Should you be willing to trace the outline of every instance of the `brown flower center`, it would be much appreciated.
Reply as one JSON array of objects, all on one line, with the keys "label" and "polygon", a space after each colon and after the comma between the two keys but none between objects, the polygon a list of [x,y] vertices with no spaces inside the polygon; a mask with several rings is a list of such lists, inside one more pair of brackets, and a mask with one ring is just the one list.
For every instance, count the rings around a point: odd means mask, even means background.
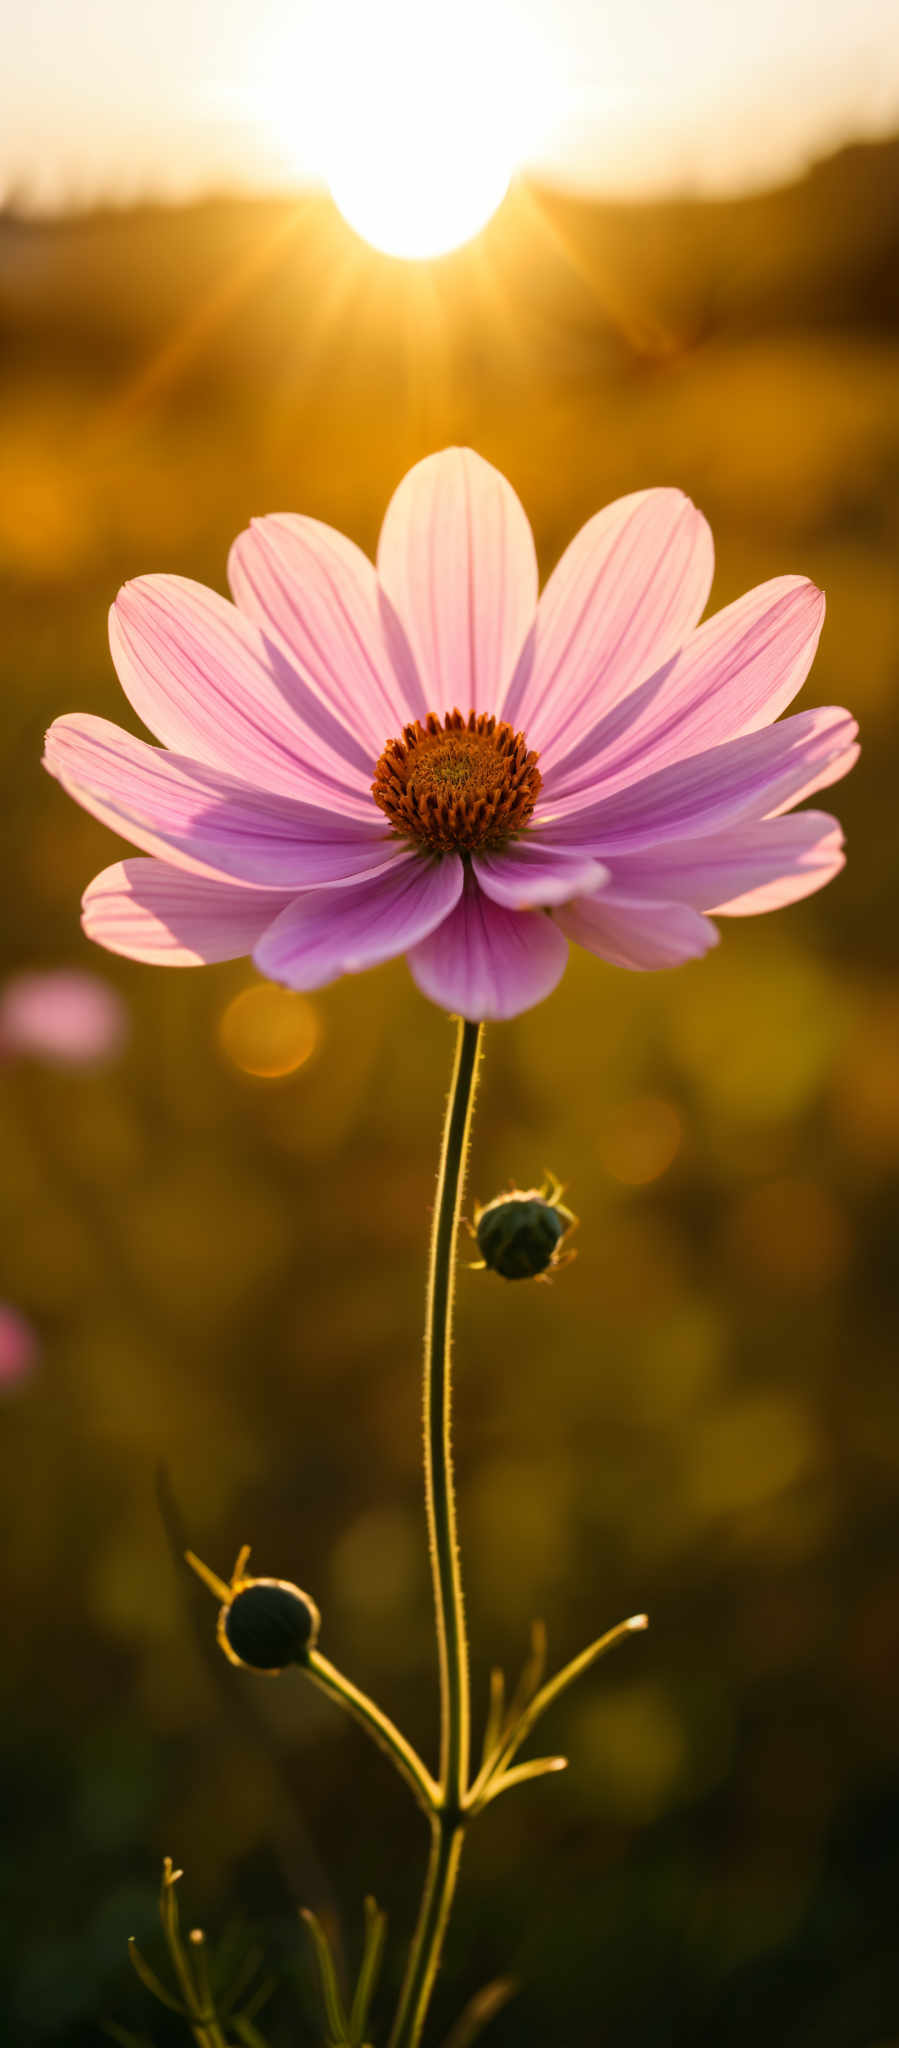
[{"label": "brown flower center", "polygon": [[542,785],[535,752],[528,750],[524,736],[491,715],[451,711],[442,718],[429,712],[424,726],[418,721],[405,727],[401,738],[390,740],[378,761],[371,793],[398,832],[436,851],[466,851],[499,846],[529,821]]}]

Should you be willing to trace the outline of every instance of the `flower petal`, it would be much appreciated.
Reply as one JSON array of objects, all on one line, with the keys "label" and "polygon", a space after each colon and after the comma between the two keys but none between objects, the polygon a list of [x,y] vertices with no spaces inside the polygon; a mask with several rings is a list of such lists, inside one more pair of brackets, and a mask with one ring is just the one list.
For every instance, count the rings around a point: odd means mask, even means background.
[{"label": "flower petal", "polygon": [[719,934],[711,922],[683,903],[646,900],[609,887],[597,896],[583,898],[555,913],[555,919],[569,938],[613,965],[640,971],[659,970],[699,957],[718,943]]},{"label": "flower petal", "polygon": [[639,897],[672,899],[715,914],[746,915],[778,908],[809,895],[829,882],[844,866],[842,830],[837,820],[828,814],[808,810],[738,827],[730,832],[674,841],[638,855],[614,857],[613,885]]},{"label": "flower petal", "polygon": [[192,874],[152,858],[132,858],[109,867],[91,882],[82,899],[82,924],[87,936],[110,951],[135,960],[174,966],[188,966],[236,959],[248,955],[268,925],[278,916],[290,899],[280,892],[253,889]]},{"label": "flower petal", "polygon": [[543,843],[530,835],[511,843],[501,852],[474,853],[471,864],[482,889],[493,901],[510,909],[524,909],[563,904],[578,895],[595,891],[608,879],[608,870],[591,858]]},{"label": "flower petal", "polygon": [[409,954],[409,965],[417,985],[427,997],[447,1010],[472,1021],[509,1018],[537,1004],[555,988],[561,978],[567,960],[567,947],[559,929],[544,911],[511,911],[491,901],[470,877],[452,915]]},{"label": "flower petal", "polygon": [[530,743],[539,749],[543,772],[572,748],[582,733],[682,644],[705,609],[713,573],[713,544],[706,520],[679,490],[665,488],[636,493],[615,502],[587,522],[563,555],[540,598],[533,651],[525,650],[506,700],[503,716],[526,732]]},{"label": "flower petal", "polygon": [[109,621],[110,646],[119,678],[131,704],[151,731],[168,747],[287,795],[301,797],[358,814],[365,809],[371,777],[371,760],[357,737],[300,676],[280,648],[218,593],[178,575],[149,575],[125,584],[112,606]]},{"label": "flower petal", "polygon": [[378,830],[378,815],[372,803],[368,822],[258,790],[219,770],[152,747],[102,719],[86,716],[57,719],[47,735],[44,765],[90,813],[141,848],[189,871],[285,891],[356,879],[362,873],[381,869],[403,855],[388,830]]},{"label": "flower petal", "polygon": [[558,796],[586,788],[595,796],[613,792],[641,775],[771,723],[797,694],[811,667],[824,621],[824,595],[807,579],[787,576],[762,584],[700,625],[677,654],[578,739],[543,776],[547,795]]},{"label": "flower petal", "polygon": [[857,757],[856,722],[840,707],[820,707],[670,765],[635,782],[616,794],[588,804],[576,796],[565,799],[551,809],[539,807],[534,820],[540,836],[556,844],[575,846],[605,861],[617,852],[651,851],[659,841],[688,838],[728,830],[732,825],[769,816],[846,774]]},{"label": "flower petal", "polygon": [[297,990],[322,987],[344,973],[354,973],[404,953],[445,920],[457,901],[463,886],[463,869],[459,856],[451,855],[434,862],[407,853],[389,873],[350,889],[326,889],[296,899],[269,928],[255,948],[254,959],[262,973]]},{"label": "flower petal", "polygon": [[255,520],[234,542],[229,559],[229,578],[237,605],[284,646],[303,680],[349,731],[363,741],[369,765],[368,780],[385,745],[411,718],[427,716],[427,705],[411,651],[390,604],[384,600],[373,564],[350,539],[319,521],[302,515],[278,514]]},{"label": "flower petal", "polygon": [[455,707],[500,715],[511,672],[533,621],[537,599],[537,566],[533,539],[527,517],[513,489],[497,470],[469,449],[451,448],[418,463],[404,478],[387,507],[376,558],[379,578],[408,634],[429,705],[439,715]]}]

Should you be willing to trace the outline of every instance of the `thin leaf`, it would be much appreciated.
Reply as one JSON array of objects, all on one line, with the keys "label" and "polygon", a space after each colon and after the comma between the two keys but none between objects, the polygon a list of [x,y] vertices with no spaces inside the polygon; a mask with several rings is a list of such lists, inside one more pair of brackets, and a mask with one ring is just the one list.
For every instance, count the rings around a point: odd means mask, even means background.
[{"label": "thin leaf", "polygon": [[362,1959],[349,2021],[349,2036],[354,2048],[362,2048],[370,2005],[375,1991],[382,1958],[388,1916],[378,1908],[375,1898],[368,1896],[364,1902],[365,1920],[365,1933]]},{"label": "thin leaf", "polygon": [[119,2045],[119,2048],[153,2048],[150,2038],[145,2034],[139,2036],[114,2021],[101,2022],[102,2032]]},{"label": "thin leaf", "polygon": [[543,1675],[547,1650],[547,1636],[543,1621],[536,1620],[531,1623],[529,1653],[508,1708],[503,1712],[504,1679],[501,1672],[495,1671],[491,1674],[491,1695],[480,1770],[471,1791],[472,1809],[476,1811],[486,1802],[482,1796],[511,1752],[509,1745]]},{"label": "thin leaf", "polygon": [[175,1886],[182,1873],[172,1871],[170,1859],[166,1859],[166,1864],[160,1898],[160,1911],[163,1929],[171,1961],[190,2017],[197,2017],[202,2007],[202,1996],[186,1953],[180,1931],[180,1917]]},{"label": "thin leaf", "polygon": [[146,1962],[133,1937],[128,1940],[128,1952],[135,1971],[143,1984],[160,2003],[183,2018],[190,2017],[187,2008],[170,1994],[152,1969]]},{"label": "thin leaf", "polygon": [[[262,1949],[253,1946],[245,1952],[229,1982],[220,1996],[219,2006],[222,2017],[227,2018],[261,1967],[264,1959]],[[219,1956],[219,1967],[222,1960]]]},{"label": "thin leaf", "polygon": [[482,1802],[484,1806],[500,1794],[515,1785],[564,1770],[568,1765],[568,1759],[561,1756],[549,1756],[528,1761],[509,1770],[492,1779]]},{"label": "thin leaf", "polygon": [[511,1729],[532,1699],[544,1676],[547,1656],[547,1632],[544,1622],[538,1619],[531,1623],[529,1652],[514,1695],[511,1701],[507,1718],[507,1726]]},{"label": "thin leaf", "polygon": [[482,1749],[482,1766],[486,1764],[499,1742],[504,1722],[505,1696],[505,1678],[501,1668],[495,1666],[490,1673],[490,1683],[489,1704]]},{"label": "thin leaf", "polygon": [[163,1867],[163,1875],[160,1893],[160,1916],[167,1942],[178,1944],[180,1936],[180,1920],[176,1888],[178,1882],[183,1874],[181,1870],[175,1870],[171,1857],[165,1857]]},{"label": "thin leaf", "polygon": [[193,2016],[203,2024],[214,2024],[218,2018],[210,1977],[204,1934],[197,1928],[191,1932],[192,1957],[198,1996],[198,2010]]},{"label": "thin leaf", "polygon": [[347,2025],[329,1943],[319,1920],[311,1909],[301,1909],[301,1918],[309,1931],[317,1958],[323,1996],[328,2023],[337,2043],[347,2043]]},{"label": "thin leaf", "polygon": [[467,2006],[444,2043],[444,2048],[468,2048],[491,2020],[509,2001],[516,1993],[518,1988],[517,1981],[509,1977],[496,1980],[475,1996]]},{"label": "thin leaf", "polygon": [[604,1655],[633,1633],[644,1630],[648,1625],[647,1616],[640,1614],[629,1618],[597,1639],[567,1665],[536,1693],[503,1744],[490,1774],[492,1778],[503,1772],[542,1714],[569,1685]]},{"label": "thin leaf", "polygon": [[185,1561],[221,1604],[227,1604],[231,1598],[231,1586],[225,1582],[198,1558],[190,1549],[184,1551]]},{"label": "thin leaf", "polygon": [[259,1984],[239,2016],[243,2020],[253,2020],[257,2013],[261,2011],[273,1994],[276,1984],[276,1979],[272,1976],[268,1976]]},{"label": "thin leaf", "polygon": [[229,2023],[244,2048],[268,2048],[268,2044],[262,2034],[244,2014],[233,2018]]}]

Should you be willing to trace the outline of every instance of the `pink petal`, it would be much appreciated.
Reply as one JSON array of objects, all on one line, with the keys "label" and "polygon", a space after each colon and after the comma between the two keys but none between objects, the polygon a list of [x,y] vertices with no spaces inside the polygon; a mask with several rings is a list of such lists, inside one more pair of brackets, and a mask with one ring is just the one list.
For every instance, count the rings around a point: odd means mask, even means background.
[{"label": "pink petal", "polygon": [[[860,756],[861,747],[853,740],[841,750],[838,746],[830,757],[823,747],[817,761],[812,764],[808,778],[796,789],[791,785],[786,792],[782,790],[766,815],[771,816],[781,815],[791,810],[809,796],[837,782],[850,772]],[[852,732],[858,733],[857,722],[844,713]],[[794,721],[781,721],[782,726]]]},{"label": "pink petal", "polygon": [[824,707],[790,718],[657,771],[608,798],[586,804],[575,796],[534,813],[539,835],[555,844],[576,846],[606,861],[616,852],[651,851],[661,839],[680,839],[727,830],[733,825],[770,815],[846,774],[857,758],[856,723],[841,707]]},{"label": "pink petal", "polygon": [[563,904],[575,896],[596,891],[608,878],[608,870],[592,859],[548,845],[529,835],[511,843],[501,852],[476,853],[472,857],[472,865],[480,886],[493,901],[510,909],[524,909]]},{"label": "pink petal", "polygon": [[583,898],[555,913],[555,919],[569,938],[614,965],[635,970],[654,970],[672,967],[704,954],[719,941],[715,926],[684,903],[644,900],[611,886],[595,897]]},{"label": "pink petal", "polygon": [[641,897],[676,900],[716,914],[746,915],[781,907],[809,895],[829,882],[844,866],[843,833],[837,820],[825,813],[808,811],[768,819],[727,832],[671,842],[639,855],[614,857],[613,887]]},{"label": "pink petal", "polygon": [[398,844],[388,831],[379,829],[379,815],[371,802],[369,822],[328,811],[253,787],[213,768],[152,747],[99,718],[84,716],[57,719],[47,735],[44,765],[89,812],[142,849],[187,870],[287,892],[328,883],[354,880],[361,874],[384,867],[398,857]]},{"label": "pink petal", "polygon": [[546,795],[554,797],[589,788],[594,795],[612,793],[645,773],[771,723],[794,697],[809,673],[821,632],[825,607],[823,594],[806,579],[785,576],[758,587],[697,628],[679,653],[580,737],[577,744],[558,757],[544,779]]},{"label": "pink petal", "polygon": [[409,636],[430,708],[439,715],[453,708],[500,713],[509,678],[533,619],[537,600],[537,564],[530,524],[515,493],[500,473],[469,449],[451,448],[418,463],[403,479],[388,506],[380,536],[377,560],[379,578]]},{"label": "pink petal", "polygon": [[229,577],[237,604],[251,619],[278,639],[306,684],[346,728],[363,742],[370,783],[373,767],[390,738],[398,736],[409,719],[426,716],[427,706],[410,648],[390,605],[383,597],[373,565],[351,540],[319,521],[299,515],[281,514],[255,520],[235,541],[229,559]]},{"label": "pink petal", "polygon": [[172,966],[190,966],[245,957],[290,899],[282,892],[259,890],[188,873],[156,859],[132,858],[109,867],[92,881],[82,898],[82,924],[87,936],[107,949],[131,959]]},{"label": "pink petal", "polygon": [[713,572],[713,544],[706,520],[679,490],[654,489],[619,499],[587,522],[564,554],[540,598],[533,651],[525,651],[502,713],[539,750],[544,773],[575,745],[581,734],[683,643],[705,608]]},{"label": "pink petal", "polygon": [[365,808],[371,777],[371,756],[360,744],[355,723],[339,718],[299,674],[280,648],[219,594],[183,577],[151,574],[124,585],[112,607],[109,622],[110,646],[120,681],[137,714],[166,746],[286,795],[302,797],[357,814]]},{"label": "pink petal", "polygon": [[410,952],[409,963],[415,982],[427,997],[452,1013],[474,1021],[509,1018],[538,1003],[556,987],[564,971],[568,949],[558,928],[544,911],[511,911],[493,902],[470,879],[454,911],[434,933]]},{"label": "pink petal", "polygon": [[463,865],[455,854],[434,862],[409,854],[390,873],[347,890],[325,890],[298,899],[282,912],[255,947],[254,960],[262,973],[297,990],[322,987],[344,973],[354,973],[402,954],[445,920],[457,901],[463,885]]}]

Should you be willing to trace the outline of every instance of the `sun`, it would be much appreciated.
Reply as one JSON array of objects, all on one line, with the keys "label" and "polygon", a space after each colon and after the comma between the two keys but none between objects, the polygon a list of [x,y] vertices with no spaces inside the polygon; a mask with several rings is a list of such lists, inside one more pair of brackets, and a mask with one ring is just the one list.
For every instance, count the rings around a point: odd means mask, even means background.
[{"label": "sun", "polygon": [[457,0],[452,10],[421,0],[381,0],[381,5],[365,6],[345,0],[336,13],[329,11],[329,23],[341,36],[330,62],[331,86],[325,97],[335,113],[322,136],[321,167],[336,205],[352,227],[377,249],[406,258],[431,258],[473,237],[502,201],[516,163],[516,137],[502,85],[496,14],[482,6],[477,20],[474,0]]},{"label": "sun", "polygon": [[515,167],[501,141],[469,124],[461,157],[459,136],[448,122],[436,117],[427,122],[416,110],[406,109],[386,133],[380,128],[366,136],[364,130],[335,138],[330,161],[323,165],[330,193],[344,219],[364,240],[389,255],[410,259],[433,258],[469,240],[483,227],[501,203]]},{"label": "sun", "polygon": [[395,257],[427,260],[471,239],[495,211],[534,142],[541,96],[545,99],[546,71],[541,76],[515,0],[457,0],[451,9],[430,0],[333,0],[317,17],[314,38],[303,51],[303,120],[298,123],[295,75],[268,92],[268,117],[287,138],[287,123],[306,162],[312,159],[346,222],[369,243]]}]

